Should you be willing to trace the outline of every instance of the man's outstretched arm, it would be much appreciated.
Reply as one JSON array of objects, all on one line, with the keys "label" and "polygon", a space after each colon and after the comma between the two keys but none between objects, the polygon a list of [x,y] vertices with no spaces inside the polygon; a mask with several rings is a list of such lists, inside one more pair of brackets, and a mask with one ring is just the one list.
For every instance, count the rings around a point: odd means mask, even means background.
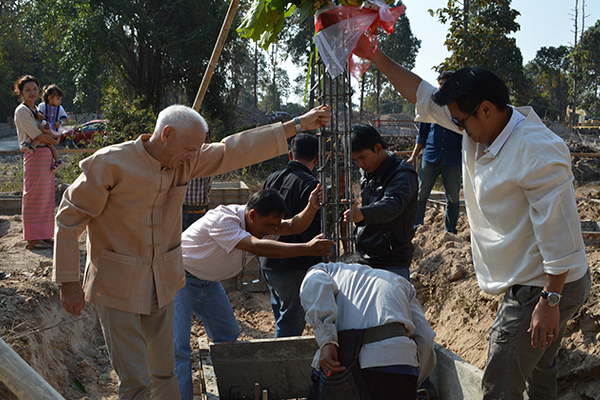
[{"label": "man's outstretched arm", "polygon": [[[411,103],[415,104],[417,100],[417,90],[422,80],[419,76],[397,63],[378,49],[373,53],[373,44],[363,35],[359,41],[354,53],[360,57],[370,59],[380,71],[384,73],[389,80],[400,94]],[[370,54],[373,54],[372,59]]]}]

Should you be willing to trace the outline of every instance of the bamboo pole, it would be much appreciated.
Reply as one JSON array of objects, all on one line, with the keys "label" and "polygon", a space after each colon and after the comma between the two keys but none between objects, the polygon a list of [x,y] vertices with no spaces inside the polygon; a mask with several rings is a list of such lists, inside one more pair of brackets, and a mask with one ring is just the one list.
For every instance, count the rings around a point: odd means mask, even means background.
[{"label": "bamboo pole", "polygon": [[29,365],[7,344],[0,338],[0,380],[21,400],[64,400],[64,398],[51,386]]},{"label": "bamboo pole", "polygon": [[209,64],[202,80],[201,84],[194,102],[193,107],[196,111],[199,111],[214,71],[225,41],[234,18],[239,4],[239,0],[232,0],[225,19],[222,26],[217,42],[213,50]]}]

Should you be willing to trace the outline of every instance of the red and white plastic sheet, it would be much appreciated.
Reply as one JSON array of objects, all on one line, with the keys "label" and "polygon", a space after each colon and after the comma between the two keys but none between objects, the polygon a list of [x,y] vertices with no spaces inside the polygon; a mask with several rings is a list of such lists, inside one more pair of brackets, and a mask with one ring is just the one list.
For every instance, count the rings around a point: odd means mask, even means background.
[{"label": "red and white plastic sheet", "polygon": [[374,44],[372,48],[374,53],[377,45],[377,32],[378,26],[389,34],[393,32],[393,26],[404,12],[405,8],[403,5],[396,7],[391,7],[381,0],[370,0],[361,7],[351,6],[326,7],[316,13],[314,41],[331,77],[335,78],[345,70],[346,61],[348,60],[350,72],[357,80],[370,68],[371,61],[352,54],[357,45],[361,35],[366,34],[370,42]]}]

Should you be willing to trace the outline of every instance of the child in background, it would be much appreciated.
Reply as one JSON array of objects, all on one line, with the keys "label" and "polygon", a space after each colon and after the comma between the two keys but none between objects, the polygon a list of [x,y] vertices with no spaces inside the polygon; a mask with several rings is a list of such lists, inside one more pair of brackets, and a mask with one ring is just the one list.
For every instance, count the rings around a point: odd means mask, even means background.
[{"label": "child in background", "polygon": [[[41,124],[48,124],[54,138],[57,139],[60,135],[60,129],[62,125],[67,119],[67,115],[61,104],[63,92],[54,84],[44,87],[42,97],[43,102],[38,105],[38,111],[45,119]],[[63,163],[53,145],[48,145],[52,153],[54,161],[52,168],[52,170],[57,170]],[[35,148],[39,145],[39,141],[35,140],[32,143],[26,142],[21,144],[22,149],[31,152],[35,151]]]}]

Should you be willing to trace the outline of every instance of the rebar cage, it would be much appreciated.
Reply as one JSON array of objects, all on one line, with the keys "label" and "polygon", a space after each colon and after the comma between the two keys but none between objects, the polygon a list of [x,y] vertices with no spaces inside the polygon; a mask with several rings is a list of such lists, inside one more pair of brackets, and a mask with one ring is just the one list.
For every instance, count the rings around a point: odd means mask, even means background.
[{"label": "rebar cage", "polygon": [[353,232],[353,222],[351,216],[349,222],[343,222],[344,216],[344,211],[350,209],[354,200],[352,186],[352,162],[350,141],[352,130],[352,88],[350,82],[350,74],[348,68],[344,73],[332,80],[320,57],[315,66],[318,78],[313,90],[314,97],[319,104],[332,106],[332,118],[329,126],[320,129],[317,133],[319,141],[319,160],[317,172],[318,177],[323,187],[323,203],[321,215],[321,228],[325,236],[335,241],[333,255],[336,259],[344,252],[354,252],[355,242]]}]

